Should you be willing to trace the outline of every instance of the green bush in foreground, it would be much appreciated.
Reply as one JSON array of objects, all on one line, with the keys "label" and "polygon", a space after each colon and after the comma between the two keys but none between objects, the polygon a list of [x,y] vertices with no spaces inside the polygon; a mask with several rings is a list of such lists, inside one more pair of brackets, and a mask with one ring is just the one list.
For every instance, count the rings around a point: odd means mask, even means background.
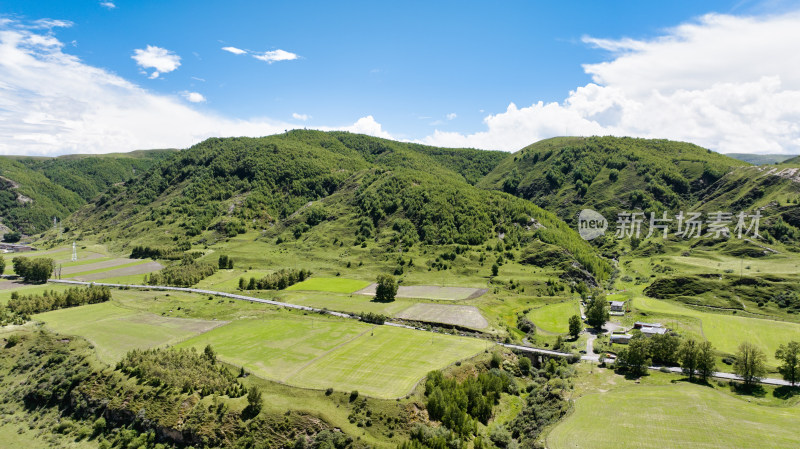
[{"label": "green bush in foreground", "polygon": [[47,258],[40,258],[32,259],[22,256],[18,256],[13,259],[13,264],[15,273],[23,278],[25,282],[38,283],[45,283],[52,273],[55,267],[53,259]]}]

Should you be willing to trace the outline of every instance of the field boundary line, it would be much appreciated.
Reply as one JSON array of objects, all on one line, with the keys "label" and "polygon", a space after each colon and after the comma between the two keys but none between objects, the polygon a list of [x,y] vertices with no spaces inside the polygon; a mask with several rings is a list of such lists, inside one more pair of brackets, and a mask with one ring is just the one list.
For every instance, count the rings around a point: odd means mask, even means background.
[{"label": "field boundary line", "polygon": [[364,331],[324,352],[321,354],[315,357],[287,375],[286,377],[287,379],[297,374],[315,362],[329,354],[334,351],[352,342],[366,334],[368,332],[374,331],[377,326],[374,325]]}]

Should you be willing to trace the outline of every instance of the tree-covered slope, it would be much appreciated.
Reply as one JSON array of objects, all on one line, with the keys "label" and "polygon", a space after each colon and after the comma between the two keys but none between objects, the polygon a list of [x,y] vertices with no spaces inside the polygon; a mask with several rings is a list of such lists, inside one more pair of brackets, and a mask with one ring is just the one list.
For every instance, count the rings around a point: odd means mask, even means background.
[{"label": "tree-covered slope", "polygon": [[502,162],[477,185],[483,188],[501,190],[532,201],[544,208],[555,212],[568,222],[572,222],[579,211],[586,207],[595,209],[607,216],[615,216],[618,211],[640,209],[646,211],[676,210],[694,204],[702,191],[722,177],[733,167],[744,166],[749,164],[688,143],[659,140],[607,137],[564,137],[544,140],[529,146],[510,156]]},{"label": "tree-covered slope", "polygon": [[776,240],[800,249],[800,208],[797,203],[800,199],[800,168],[777,166],[751,167],[741,167],[734,169],[703,191],[693,209],[707,212],[726,211],[736,214],[743,211],[749,213],[758,210],[762,218],[759,224],[759,233],[769,242]]},{"label": "tree-covered slope", "polygon": [[61,220],[113,184],[125,181],[146,170],[158,160],[168,156],[173,151],[165,150],[155,150],[97,156],[73,155],[54,158],[41,158],[12,156],[0,157],[0,214],[4,225],[23,233],[30,234],[42,232],[52,225],[54,216]]},{"label": "tree-covered slope", "polygon": [[87,155],[72,155],[53,158],[18,158],[19,162],[35,171],[41,173],[53,182],[66,188],[78,194],[83,200],[88,201],[115,183],[127,180],[148,169],[157,161],[169,157],[175,150],[147,150],[133,152],[91,156]]},{"label": "tree-covered slope", "polygon": [[47,177],[17,161],[7,158],[0,157],[0,214],[3,224],[13,230],[28,234],[42,231],[52,224],[53,217],[64,218],[84,203],[79,195],[51,181]]},{"label": "tree-covered slope", "polygon": [[290,228],[295,236],[316,232],[315,226],[324,221],[339,221],[346,224],[350,234],[341,238],[351,244],[374,242],[387,251],[399,251],[419,243],[435,245],[478,245],[497,242],[501,235],[506,245],[525,246],[537,240],[562,248],[585,268],[602,279],[610,272],[608,264],[597,256],[593,249],[562,221],[532,203],[501,192],[481,190],[468,182],[489,169],[499,155],[471,150],[437,149],[342,132],[297,131],[260,138],[210,139],[158,163],[146,173],[123,186],[116,186],[73,216],[71,222],[80,231],[127,244],[174,245],[176,241],[209,242],[251,230],[260,230],[266,235],[275,228]]}]

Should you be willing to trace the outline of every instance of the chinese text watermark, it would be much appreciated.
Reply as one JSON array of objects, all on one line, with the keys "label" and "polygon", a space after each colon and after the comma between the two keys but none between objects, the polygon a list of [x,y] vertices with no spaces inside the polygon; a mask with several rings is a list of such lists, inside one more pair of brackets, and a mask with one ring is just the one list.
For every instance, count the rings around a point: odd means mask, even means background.
[{"label": "chinese text watermark", "polygon": [[[742,211],[737,214],[719,211],[707,213],[697,212],[681,212],[671,217],[666,211],[660,214],[640,212],[630,212],[626,211],[618,213],[614,235],[616,239],[633,238],[649,238],[655,235],[666,239],[672,231],[677,236],[684,239],[705,237],[722,238],[729,238],[733,236],[739,239],[746,237],[756,238],[760,237],[759,231],[760,211],[756,210],[752,215]],[[580,236],[586,240],[591,240],[605,234],[609,226],[608,221],[599,213],[590,209],[583,209],[578,216],[578,229]]]}]

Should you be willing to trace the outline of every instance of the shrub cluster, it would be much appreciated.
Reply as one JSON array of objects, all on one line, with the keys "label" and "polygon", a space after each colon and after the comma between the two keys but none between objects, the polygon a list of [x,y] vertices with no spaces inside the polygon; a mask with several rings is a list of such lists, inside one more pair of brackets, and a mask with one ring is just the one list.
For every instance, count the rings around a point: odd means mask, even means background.
[{"label": "shrub cluster", "polygon": [[311,275],[310,271],[303,269],[298,270],[294,269],[289,270],[283,269],[279,271],[268,275],[260,279],[252,277],[248,281],[242,277],[239,281],[239,288],[242,290],[281,290],[297,283],[305,280]]},{"label": "shrub cluster", "polygon": [[40,295],[20,295],[16,292],[12,293],[11,298],[5,307],[13,313],[22,316],[28,316],[38,313],[65,308],[98,303],[105,302],[111,299],[111,293],[109,288],[104,286],[94,286],[84,287],[86,288],[74,287],[63,292],[47,291]]},{"label": "shrub cluster", "polygon": [[212,351],[207,350],[202,354],[193,349],[153,349],[141,350],[135,349],[127,353],[121,361],[117,364],[116,369],[147,384],[157,387],[163,385],[187,393],[199,392],[203,396],[212,394],[225,395],[232,397],[240,397],[246,393],[246,389],[230,371],[223,365],[217,364]]},{"label": "shrub cluster", "polygon": [[39,258],[31,259],[23,256],[19,256],[14,258],[12,262],[13,264],[15,273],[24,279],[25,282],[42,283],[47,281],[54,269],[55,265],[53,259],[47,258]]},{"label": "shrub cluster", "polygon": [[206,277],[211,275],[218,269],[214,265],[206,263],[197,263],[189,258],[185,258],[180,264],[167,267],[156,273],[151,274],[145,278],[145,282],[149,285],[165,285],[183,287],[189,287],[197,283]]},{"label": "shrub cluster", "polygon": [[362,312],[358,315],[362,322],[383,325],[388,318],[388,317],[382,314],[369,312]]},{"label": "shrub cluster", "polygon": [[130,258],[135,259],[146,259],[179,260],[184,256],[184,251],[190,250],[190,245],[184,244],[176,247],[170,248],[143,246],[135,246],[131,253]]},{"label": "shrub cluster", "polygon": [[233,269],[234,267],[234,263],[233,259],[226,255],[220,255],[218,262],[219,269]]},{"label": "shrub cluster", "polygon": [[461,382],[451,378],[447,380],[440,371],[429,372],[425,386],[425,393],[428,399],[427,408],[430,419],[437,421],[441,421],[444,426],[461,435],[467,435],[475,433],[478,421],[486,424],[491,417],[493,406],[498,403],[501,393],[510,392],[513,381],[507,374],[497,369],[479,374],[477,378],[469,378]]}]

